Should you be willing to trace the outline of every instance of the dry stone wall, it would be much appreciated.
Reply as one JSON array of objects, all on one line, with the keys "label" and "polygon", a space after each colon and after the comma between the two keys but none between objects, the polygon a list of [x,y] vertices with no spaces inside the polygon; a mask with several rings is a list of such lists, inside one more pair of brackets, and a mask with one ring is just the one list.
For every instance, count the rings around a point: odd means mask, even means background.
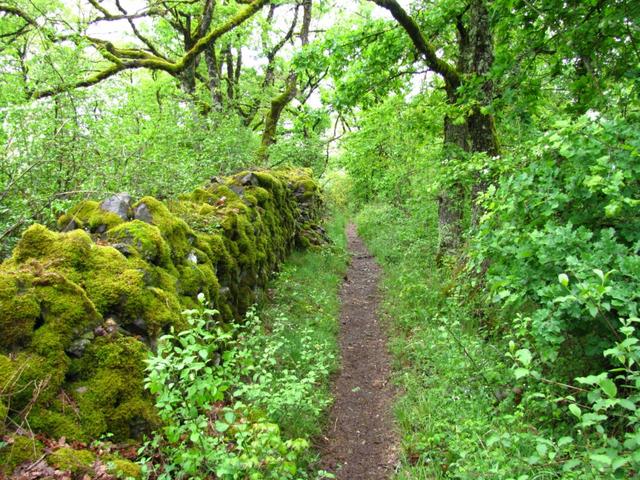
[{"label": "dry stone wall", "polygon": [[25,427],[48,437],[87,441],[109,432],[118,440],[139,438],[157,425],[152,399],[143,389],[144,359],[159,337],[171,328],[182,329],[186,326],[181,310],[194,307],[201,292],[220,313],[219,322],[240,319],[277,266],[295,246],[305,246],[322,241],[324,233],[317,223],[321,205],[319,188],[307,170],[253,170],[225,178],[213,177],[208,185],[178,199],[164,202],[148,196],[137,200],[121,193],[101,202],[83,201],[60,218],[58,232],[36,224],[27,229],[12,256],[0,266],[0,420],[0,435]]}]

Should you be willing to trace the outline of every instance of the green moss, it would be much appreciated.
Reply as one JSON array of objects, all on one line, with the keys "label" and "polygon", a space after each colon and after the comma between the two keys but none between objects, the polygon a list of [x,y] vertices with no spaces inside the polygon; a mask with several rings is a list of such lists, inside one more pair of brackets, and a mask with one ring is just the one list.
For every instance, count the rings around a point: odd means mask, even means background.
[{"label": "green moss", "polygon": [[76,450],[69,447],[63,447],[48,455],[47,460],[48,463],[57,469],[75,474],[87,473],[91,470],[96,458],[95,454],[88,450]]},{"label": "green moss", "polygon": [[185,196],[184,200],[190,200],[196,203],[212,204],[217,201],[219,197],[215,195],[209,190],[204,189],[200,188],[195,190],[190,194]]},{"label": "green moss", "polygon": [[196,297],[200,292],[205,293],[208,299],[212,299],[216,297],[219,290],[219,284],[216,276],[210,263],[200,264],[189,263],[179,267],[179,277],[178,290],[181,296],[185,296]]},{"label": "green moss", "polygon": [[216,211],[215,207],[212,206],[208,204],[204,203],[205,204],[202,204],[198,211],[199,216],[200,215],[208,215]]},{"label": "green moss", "polygon": [[218,199],[225,197],[224,203],[228,204],[232,202],[238,202],[239,198],[238,194],[232,190],[228,185],[223,184],[219,184],[212,187],[212,191]]},{"label": "green moss", "polygon": [[187,257],[191,250],[191,240],[195,236],[185,221],[172,214],[165,204],[152,197],[143,197],[139,202],[135,204],[134,208],[144,203],[148,208],[151,213],[152,219],[152,224],[158,227],[163,237],[169,246],[171,251],[171,259],[176,263],[180,263]]},{"label": "green moss", "polygon": [[45,268],[54,268],[67,273],[74,273],[83,269],[85,261],[93,245],[91,237],[85,232],[78,230],[66,233],[56,233],[52,232],[42,225],[36,224],[30,227],[24,232],[13,253],[13,262],[18,263],[23,263],[31,259],[42,260]]},{"label": "green moss", "polygon": [[151,427],[158,424],[151,399],[144,389],[144,372],[147,350],[144,344],[132,337],[120,337],[114,338],[100,337],[88,348],[82,360],[84,368],[80,369],[82,377],[73,387],[72,392],[79,408],[79,416],[84,432],[92,438],[96,438],[108,431],[114,434],[116,440],[126,440],[132,438],[140,438],[143,433],[147,433]]},{"label": "green moss", "polygon": [[9,414],[9,409],[8,407],[2,398],[0,398],[0,435],[4,434],[5,433],[6,427],[5,427],[8,414]]},{"label": "green moss", "polygon": [[143,396],[132,398],[116,407],[113,411],[109,418],[109,424],[115,439],[141,439],[144,435],[149,436],[154,428],[159,427],[159,420],[151,398]]},{"label": "green moss", "polygon": [[31,286],[32,276],[28,274],[15,272],[17,273],[0,273],[0,302],[1,307],[0,314],[0,350],[7,351],[25,345],[31,337],[34,326],[40,314],[40,306]]},{"label": "green moss", "polygon": [[207,237],[208,246],[211,252],[210,258],[213,264],[215,265],[218,272],[235,268],[236,261],[232,254],[229,251],[223,235],[213,234]]},{"label": "green moss", "polygon": [[84,435],[80,427],[76,413],[69,405],[64,408],[66,413],[50,409],[40,408],[31,412],[29,416],[29,423],[32,430],[46,435],[51,438],[58,439],[64,437],[68,439],[85,439]]},{"label": "green moss", "polygon": [[258,205],[264,206],[268,201],[272,200],[272,196],[269,191],[261,187],[257,186],[248,187],[247,192],[249,192],[256,198]]},{"label": "green moss", "polygon": [[34,392],[38,393],[36,397],[36,407],[52,400],[57,394],[64,380],[67,367],[67,361],[65,355],[60,355],[49,360],[28,351],[24,351],[10,356],[0,355],[0,391],[3,397],[10,401],[10,407],[9,414],[21,412],[34,397]]},{"label": "green moss", "polygon": [[32,462],[41,457],[43,450],[42,444],[38,441],[26,436],[15,435],[7,438],[7,445],[0,449],[0,473],[10,475],[16,467],[26,462]]},{"label": "green moss", "polygon": [[100,207],[100,203],[88,200],[80,203],[71,209],[65,214],[58,218],[58,226],[62,229],[68,229],[69,226],[88,229],[89,231],[94,232],[100,229],[104,231],[108,230],[123,222],[123,219],[115,213],[103,211]]},{"label": "green moss", "polygon": [[317,191],[319,190],[319,186],[318,185],[314,180],[310,179],[306,179],[301,182],[300,181],[300,185],[304,187],[305,191],[309,192],[313,191]]},{"label": "green moss", "polygon": [[59,353],[69,348],[75,339],[82,335],[85,331],[91,330],[101,323],[102,318],[82,288],[61,275],[54,272],[47,272],[34,278],[35,293],[40,303],[42,311],[42,325],[33,334],[31,345],[32,350],[45,357],[57,357]]},{"label": "green moss", "polygon": [[141,289],[144,288],[143,273],[140,268],[146,264],[127,260],[122,253],[111,247],[97,246],[91,253],[82,283],[88,296],[92,300],[98,311],[104,315],[117,314],[126,309],[126,306],[130,299],[140,294]]},{"label": "green moss", "polygon": [[146,261],[158,265],[168,265],[170,261],[170,250],[163,238],[158,227],[143,222],[138,220],[134,220],[120,225],[108,231],[107,238],[112,243],[123,244],[131,254],[136,254]]},{"label": "green moss", "polygon": [[126,479],[131,478],[138,479],[142,478],[142,471],[140,465],[137,464],[128,460],[114,458],[108,462],[108,473],[115,476],[120,479]]},{"label": "green moss", "polygon": [[260,186],[268,190],[277,190],[280,185],[280,181],[277,180],[273,174],[262,171],[258,172],[254,172],[259,181]]},{"label": "green moss", "polygon": [[31,258],[40,258],[47,255],[51,248],[56,242],[58,238],[58,234],[49,230],[45,226],[38,224],[34,224],[24,232],[13,253],[13,257],[16,262],[22,262]]}]

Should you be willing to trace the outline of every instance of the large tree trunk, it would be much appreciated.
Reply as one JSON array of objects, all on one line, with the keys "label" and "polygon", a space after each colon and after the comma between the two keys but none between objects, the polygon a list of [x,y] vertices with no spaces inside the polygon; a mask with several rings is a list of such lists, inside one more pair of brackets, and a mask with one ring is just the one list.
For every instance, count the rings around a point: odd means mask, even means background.
[{"label": "large tree trunk", "polygon": [[[442,186],[438,196],[439,244],[440,255],[457,249],[461,246],[462,232],[462,225],[464,206],[464,188],[458,180],[451,184]],[[454,160],[469,149],[468,140],[468,129],[466,123],[456,124],[447,115],[444,120],[444,151],[445,159]]]},{"label": "large tree trunk", "polygon": [[216,57],[215,44],[214,44],[204,52],[205,64],[206,62],[208,77],[208,86],[211,96],[213,109],[220,111],[223,107],[223,97],[221,91],[220,72],[220,68]]},{"label": "large tree trunk", "polygon": [[[477,106],[468,118],[467,122],[472,152],[478,152],[485,153],[488,157],[493,158],[499,156],[499,147],[493,115],[482,113],[481,108],[491,103],[494,93],[493,81],[488,77],[494,60],[491,28],[489,14],[485,0],[472,0],[470,7],[469,38],[472,55],[470,66],[471,73],[484,78],[484,81]],[[477,226],[482,211],[478,202],[479,196],[485,192],[489,182],[487,175],[477,172],[474,181],[471,193],[472,205],[472,212],[471,221],[473,226]]]},{"label": "large tree trunk", "polygon": [[[484,153],[493,158],[499,154],[499,149],[493,116],[482,112],[481,107],[489,104],[493,96],[493,82],[487,77],[493,63],[493,49],[489,15],[484,0],[472,0],[469,7],[467,22],[463,22],[462,16],[457,19],[458,56],[457,70],[464,76],[474,76],[485,77],[477,104],[461,125],[453,125],[449,118],[445,118],[444,139],[446,157],[455,160],[456,156],[472,153]],[[465,201],[465,191],[457,181],[439,195],[439,213],[440,247],[442,253],[459,248],[462,241],[462,224]],[[485,192],[489,181],[482,172],[476,172],[471,189],[471,225],[476,226],[482,213],[478,201],[480,195]],[[458,99],[456,89],[451,86],[447,86],[448,102],[455,104]]]}]

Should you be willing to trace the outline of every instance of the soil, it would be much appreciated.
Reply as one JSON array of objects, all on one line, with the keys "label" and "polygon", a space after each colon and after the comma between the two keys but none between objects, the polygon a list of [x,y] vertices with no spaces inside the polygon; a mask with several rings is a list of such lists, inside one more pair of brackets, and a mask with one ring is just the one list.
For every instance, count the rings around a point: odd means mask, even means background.
[{"label": "soil", "polygon": [[393,423],[391,409],[394,397],[394,389],[390,382],[390,356],[386,347],[386,336],[378,317],[380,268],[357,235],[354,224],[347,227],[348,244],[352,260],[340,293],[342,304],[340,327],[341,371],[334,384],[333,391],[335,400],[325,436],[321,441],[320,448],[322,453],[321,468],[336,475],[337,480],[385,480],[391,477],[397,463],[398,442]]}]

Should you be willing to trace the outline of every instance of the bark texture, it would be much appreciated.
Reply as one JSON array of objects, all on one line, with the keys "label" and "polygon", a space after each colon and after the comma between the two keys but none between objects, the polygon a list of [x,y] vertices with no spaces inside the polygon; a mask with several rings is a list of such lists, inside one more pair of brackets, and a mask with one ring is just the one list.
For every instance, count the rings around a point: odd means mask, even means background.
[{"label": "bark texture", "polygon": [[[498,156],[499,148],[493,115],[483,112],[482,107],[489,104],[493,96],[493,83],[488,76],[494,60],[490,19],[486,0],[470,0],[466,9],[456,17],[458,56],[455,67],[438,56],[436,48],[431,44],[416,22],[402,7],[396,0],[370,0],[388,10],[410,38],[414,46],[424,60],[428,67],[442,77],[448,101],[451,105],[456,105],[460,99],[459,87],[463,84],[466,78],[483,77],[483,83],[472,110],[460,123],[447,116],[444,120],[445,163],[459,161],[468,153],[485,153],[491,157]],[[459,248],[462,241],[461,236],[465,202],[465,190],[460,182],[454,181],[443,188],[438,197],[440,242],[441,253]],[[476,201],[486,188],[487,180],[478,174],[471,186],[472,214],[471,222],[476,223],[480,214]]]}]

